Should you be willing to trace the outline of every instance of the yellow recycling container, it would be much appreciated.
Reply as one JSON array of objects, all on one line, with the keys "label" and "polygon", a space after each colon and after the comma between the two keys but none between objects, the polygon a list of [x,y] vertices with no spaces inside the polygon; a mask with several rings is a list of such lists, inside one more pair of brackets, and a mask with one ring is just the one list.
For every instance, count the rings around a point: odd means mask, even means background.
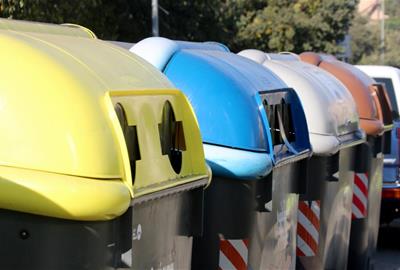
[{"label": "yellow recycling container", "polygon": [[115,269],[155,269],[162,268],[181,269],[190,267],[192,237],[201,233],[202,221],[203,188],[208,184],[210,176],[206,165],[197,121],[186,97],[152,66],[129,52],[97,39],[91,31],[82,27],[71,25],[60,26],[4,20],[0,20],[0,233],[0,269]]}]

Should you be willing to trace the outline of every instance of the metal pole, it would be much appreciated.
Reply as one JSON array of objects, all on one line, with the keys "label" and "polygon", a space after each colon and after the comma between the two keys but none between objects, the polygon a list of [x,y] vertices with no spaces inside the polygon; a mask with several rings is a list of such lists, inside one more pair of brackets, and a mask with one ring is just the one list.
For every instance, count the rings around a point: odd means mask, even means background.
[{"label": "metal pole", "polygon": [[159,36],[159,24],[158,7],[158,0],[152,0],[152,32],[153,36]]},{"label": "metal pole", "polygon": [[381,15],[381,19],[380,40],[380,45],[381,49],[380,58],[381,64],[384,64],[385,58],[385,1],[383,0],[381,0],[380,10]]}]

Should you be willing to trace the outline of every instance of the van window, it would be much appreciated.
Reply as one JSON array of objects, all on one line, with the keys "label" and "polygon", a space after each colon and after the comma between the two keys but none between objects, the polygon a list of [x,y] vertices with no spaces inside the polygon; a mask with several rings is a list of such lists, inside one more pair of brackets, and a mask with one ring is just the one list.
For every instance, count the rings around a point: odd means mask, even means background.
[{"label": "van window", "polygon": [[382,83],[385,84],[391,103],[392,109],[392,115],[394,119],[398,119],[399,117],[398,105],[397,104],[396,96],[393,84],[392,79],[388,78],[374,78],[378,83]]}]

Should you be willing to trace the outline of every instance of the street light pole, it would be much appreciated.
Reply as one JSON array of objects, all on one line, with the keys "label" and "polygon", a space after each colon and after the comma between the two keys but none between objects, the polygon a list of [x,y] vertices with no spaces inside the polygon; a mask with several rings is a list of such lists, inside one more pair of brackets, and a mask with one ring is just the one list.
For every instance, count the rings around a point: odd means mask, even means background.
[{"label": "street light pole", "polygon": [[384,64],[385,58],[385,1],[383,0],[381,0],[380,10],[381,15],[381,19],[380,40],[380,58],[381,64]]},{"label": "street light pole", "polygon": [[159,24],[158,7],[158,0],[152,0],[152,32],[153,36],[159,36]]}]

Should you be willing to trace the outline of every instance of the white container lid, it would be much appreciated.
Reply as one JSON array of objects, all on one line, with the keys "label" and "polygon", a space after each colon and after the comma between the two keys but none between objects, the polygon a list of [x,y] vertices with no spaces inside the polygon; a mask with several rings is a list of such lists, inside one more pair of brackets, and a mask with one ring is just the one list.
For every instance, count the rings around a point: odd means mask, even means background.
[{"label": "white container lid", "polygon": [[269,69],[282,79],[288,86],[294,88],[302,103],[306,117],[310,135],[310,140],[314,153],[319,154],[331,154],[335,152],[345,145],[352,144],[349,140],[353,140],[364,136],[359,128],[359,118],[354,100],[345,86],[333,76],[325,71],[315,66],[299,61],[296,55],[288,54],[267,54],[261,51],[255,50],[245,50],[238,54],[251,59],[263,65]]}]

